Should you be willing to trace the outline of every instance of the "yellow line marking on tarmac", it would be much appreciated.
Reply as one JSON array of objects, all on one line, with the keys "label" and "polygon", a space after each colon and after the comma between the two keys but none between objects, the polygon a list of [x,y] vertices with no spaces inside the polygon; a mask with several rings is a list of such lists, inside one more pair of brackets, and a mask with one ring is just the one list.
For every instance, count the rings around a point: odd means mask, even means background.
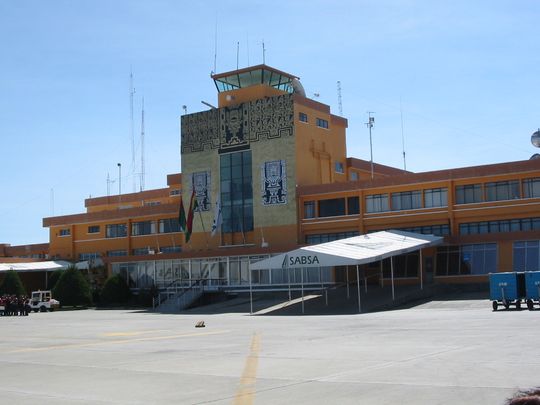
[{"label": "yellow line marking on tarmac", "polygon": [[235,405],[252,405],[254,401],[256,377],[257,372],[260,347],[260,334],[256,333],[252,338],[250,352],[246,360],[244,368],[240,381],[240,385],[239,387],[233,403]]},{"label": "yellow line marking on tarmac", "polygon": [[110,337],[129,336],[136,336],[145,334],[156,333],[161,331],[159,330],[151,330],[149,331],[129,332],[116,332],[106,333],[102,335],[105,336]]},{"label": "yellow line marking on tarmac", "polygon": [[205,336],[229,333],[229,330],[216,330],[218,331],[196,332],[172,335],[152,337],[146,337],[130,339],[115,340],[111,340],[87,343],[75,344],[70,344],[50,346],[31,348],[18,349],[6,352],[7,353],[35,352],[59,349],[65,349],[87,347],[108,345],[130,343],[134,342],[166,340],[186,337]]}]

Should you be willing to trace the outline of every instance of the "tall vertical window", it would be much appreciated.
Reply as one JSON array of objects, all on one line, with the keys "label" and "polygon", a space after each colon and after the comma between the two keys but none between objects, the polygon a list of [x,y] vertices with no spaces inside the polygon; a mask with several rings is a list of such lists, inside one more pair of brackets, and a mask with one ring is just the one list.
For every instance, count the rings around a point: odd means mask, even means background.
[{"label": "tall vertical window", "polygon": [[366,204],[365,208],[367,213],[382,212],[389,210],[388,198],[388,194],[379,194],[375,195],[370,195],[366,196]]},{"label": "tall vertical window", "polygon": [[474,184],[470,185],[456,186],[456,203],[459,204],[476,203],[483,202],[482,188],[481,184]]},{"label": "tall vertical window", "polygon": [[169,218],[167,219],[163,219],[159,220],[159,233],[163,233],[180,232],[180,228],[179,219],[177,218]]},{"label": "tall vertical window", "polygon": [[315,201],[308,201],[304,202],[304,218],[306,219],[315,217]]},{"label": "tall vertical window", "polygon": [[536,198],[540,197],[540,178],[530,178],[532,179],[527,179],[523,180],[523,190],[524,198]]},{"label": "tall vertical window", "polygon": [[513,271],[540,271],[540,240],[534,240],[532,241],[518,241],[514,242],[513,247]]},{"label": "tall vertical window", "polygon": [[340,198],[336,199],[319,200],[319,217],[323,217],[338,216],[345,215],[345,198]]},{"label": "tall vertical window", "polygon": [[437,188],[433,189],[426,189],[424,192],[424,208],[439,207],[444,207],[448,205],[447,198],[447,188]]},{"label": "tall vertical window", "polygon": [[486,197],[487,201],[493,201],[508,200],[520,198],[519,181],[501,181],[499,182],[494,182],[486,183],[485,187],[486,189]]},{"label": "tall vertical window", "polygon": [[156,233],[156,222],[154,221],[142,221],[140,222],[136,222],[132,223],[131,234],[132,236],[145,235],[152,234]]},{"label": "tall vertical window", "polygon": [[111,225],[106,225],[106,238],[110,238],[123,237],[127,236],[127,225],[125,224],[109,224]]},{"label": "tall vertical window", "polygon": [[417,190],[416,191],[402,192],[396,193],[392,193],[392,210],[402,210],[415,209],[422,208],[421,192]]},{"label": "tall vertical window", "polygon": [[222,232],[226,233],[235,232],[245,232],[253,230],[253,201],[252,178],[252,164],[251,151],[245,151],[227,154],[220,155],[220,180],[222,215]]},{"label": "tall vertical window", "polygon": [[354,215],[359,214],[360,209],[359,204],[359,197],[348,197],[347,200],[347,207],[348,209],[347,214],[350,215]]}]

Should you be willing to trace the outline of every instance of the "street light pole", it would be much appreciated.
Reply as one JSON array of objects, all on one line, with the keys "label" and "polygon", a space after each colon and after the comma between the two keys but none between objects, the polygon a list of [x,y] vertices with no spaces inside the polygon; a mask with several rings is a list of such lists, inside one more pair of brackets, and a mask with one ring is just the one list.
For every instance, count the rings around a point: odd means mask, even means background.
[{"label": "street light pole", "polygon": [[374,117],[370,116],[375,112],[369,112],[368,110],[368,123],[365,124],[369,127],[370,147],[370,156],[371,174],[371,178],[373,181],[374,175],[373,157],[372,144],[372,132],[371,130],[374,124]]}]

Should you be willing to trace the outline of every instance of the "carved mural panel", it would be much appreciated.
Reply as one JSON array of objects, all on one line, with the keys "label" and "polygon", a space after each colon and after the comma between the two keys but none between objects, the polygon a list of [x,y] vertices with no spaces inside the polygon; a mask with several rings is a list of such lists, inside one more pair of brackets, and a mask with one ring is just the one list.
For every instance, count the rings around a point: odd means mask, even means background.
[{"label": "carved mural panel", "polygon": [[286,165],[285,160],[277,160],[265,162],[261,165],[261,193],[263,205],[278,205],[287,203],[287,186]]},{"label": "carved mural panel", "polygon": [[202,172],[196,172],[192,174],[191,178],[192,190],[195,190],[195,197],[198,203],[199,211],[209,211],[211,204],[210,196],[211,192],[211,179],[209,170]]}]

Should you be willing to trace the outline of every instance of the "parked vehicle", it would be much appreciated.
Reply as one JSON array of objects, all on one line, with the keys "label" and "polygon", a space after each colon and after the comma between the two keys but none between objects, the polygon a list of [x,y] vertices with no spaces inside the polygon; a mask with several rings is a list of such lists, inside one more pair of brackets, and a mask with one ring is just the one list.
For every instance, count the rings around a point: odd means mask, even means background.
[{"label": "parked vehicle", "polygon": [[499,304],[503,305],[505,309],[509,309],[510,305],[514,305],[518,310],[521,309],[522,300],[526,299],[525,277],[525,273],[521,272],[503,272],[499,273],[489,273],[490,289],[490,298],[492,301],[492,307],[495,312],[498,308]]},{"label": "parked vehicle", "polygon": [[29,304],[30,308],[35,312],[42,311],[40,312],[52,311],[60,307],[60,302],[52,297],[52,292],[49,290],[40,290],[36,291],[33,291],[30,299]]}]

